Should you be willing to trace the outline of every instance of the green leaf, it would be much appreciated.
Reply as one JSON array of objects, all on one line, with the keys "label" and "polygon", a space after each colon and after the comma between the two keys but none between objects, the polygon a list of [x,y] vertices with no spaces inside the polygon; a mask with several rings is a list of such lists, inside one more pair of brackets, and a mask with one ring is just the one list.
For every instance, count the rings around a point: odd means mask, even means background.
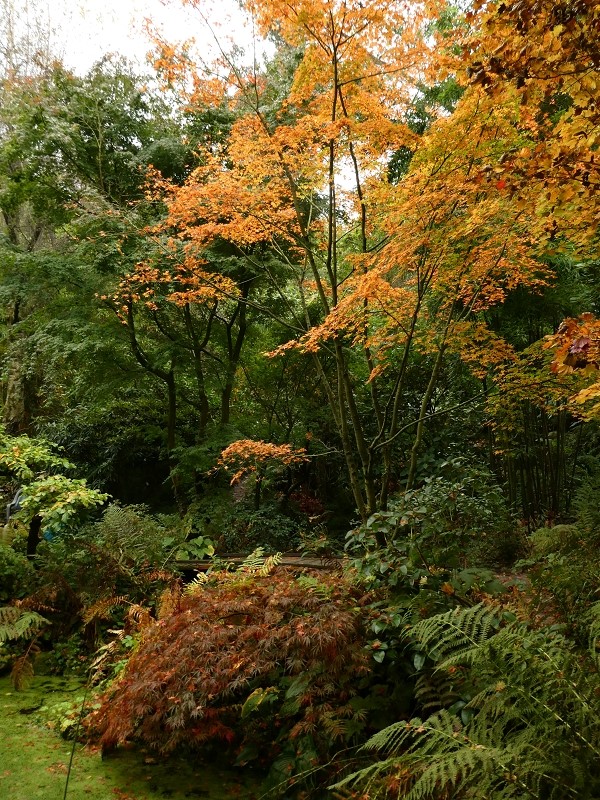
[{"label": "green leaf", "polygon": [[278,689],[274,687],[269,687],[265,689],[258,688],[253,691],[248,697],[244,703],[241,710],[241,718],[243,719],[258,708],[259,708],[262,703],[266,701],[272,702],[279,693]]},{"label": "green leaf", "polygon": [[418,652],[414,654],[413,660],[413,664],[416,671],[421,670],[425,663],[426,659],[426,654]]}]

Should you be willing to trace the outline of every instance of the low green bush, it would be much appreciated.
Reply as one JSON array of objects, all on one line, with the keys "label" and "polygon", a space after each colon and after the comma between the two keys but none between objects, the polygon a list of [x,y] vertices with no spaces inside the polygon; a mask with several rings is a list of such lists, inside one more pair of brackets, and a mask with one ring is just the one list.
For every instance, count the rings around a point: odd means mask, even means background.
[{"label": "low green bush", "polygon": [[27,595],[33,585],[35,572],[31,564],[23,554],[17,552],[10,546],[0,544],[0,603],[5,603],[11,600],[22,598]]}]

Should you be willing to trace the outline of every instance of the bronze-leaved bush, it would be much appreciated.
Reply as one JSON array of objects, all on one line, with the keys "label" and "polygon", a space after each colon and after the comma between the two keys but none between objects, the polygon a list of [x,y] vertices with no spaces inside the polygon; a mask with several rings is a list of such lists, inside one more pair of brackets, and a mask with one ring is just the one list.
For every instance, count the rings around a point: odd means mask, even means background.
[{"label": "bronze-leaved bush", "polygon": [[175,604],[163,603],[170,612],[146,629],[123,674],[102,697],[100,707],[88,719],[88,727],[106,749],[135,738],[167,754],[182,745],[196,747],[211,742],[235,743],[241,760],[276,758],[291,740],[318,757],[340,742],[352,742],[364,727],[364,712],[353,702],[372,663],[364,646],[365,602],[361,590],[350,585],[338,575],[319,575],[317,579],[296,578],[284,570],[269,575],[220,573],[205,585],[197,584],[191,592],[177,597]]}]

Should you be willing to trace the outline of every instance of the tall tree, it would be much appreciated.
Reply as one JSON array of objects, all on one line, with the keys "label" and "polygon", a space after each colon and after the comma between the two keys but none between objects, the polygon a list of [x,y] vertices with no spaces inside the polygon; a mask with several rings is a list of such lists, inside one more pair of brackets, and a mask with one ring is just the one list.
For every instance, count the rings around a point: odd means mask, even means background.
[{"label": "tall tree", "polygon": [[[395,3],[255,3],[249,5],[264,33],[272,30],[299,54],[289,93],[273,111],[266,78],[256,68],[245,72],[224,55],[221,64],[223,103],[228,97],[242,112],[224,146],[203,153],[203,163],[169,199],[167,224],[184,244],[186,256],[201,261],[208,245],[223,239],[245,252],[258,245],[275,247],[287,269],[274,283],[286,303],[286,323],[293,336],[282,349],[299,348],[310,355],[334,416],[356,506],[364,519],[385,503],[404,469],[409,488],[415,482],[421,445],[444,360],[454,350],[482,375],[496,363],[512,358],[511,348],[488,329],[482,314],[519,286],[541,287],[547,274],[529,237],[531,213],[511,202],[500,164],[503,151],[528,143],[528,131],[513,98],[500,106],[476,86],[468,89],[451,117],[442,115],[423,138],[398,121],[411,101],[411,88],[432,62],[433,33],[430,24],[439,8],[403,9]],[[415,152],[408,175],[394,186],[388,180],[387,162],[401,145]],[[416,407],[407,388],[408,368],[418,352],[430,370]],[[215,80],[205,83],[198,77],[192,102],[215,93]],[[407,451],[404,433],[414,433]]]}]

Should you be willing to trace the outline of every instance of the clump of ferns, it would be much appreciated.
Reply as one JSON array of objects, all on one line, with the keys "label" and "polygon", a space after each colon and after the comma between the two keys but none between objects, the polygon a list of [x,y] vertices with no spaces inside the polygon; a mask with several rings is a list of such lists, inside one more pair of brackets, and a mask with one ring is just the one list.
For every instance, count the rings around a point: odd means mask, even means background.
[{"label": "clump of ferns", "polygon": [[0,607],[0,647],[4,647],[9,642],[25,643],[23,648],[14,655],[11,672],[11,680],[16,690],[24,689],[34,674],[33,661],[39,650],[38,639],[44,627],[48,624],[47,620],[34,610],[15,604],[15,605]]},{"label": "clump of ferns", "polygon": [[[409,800],[468,798],[503,800],[510,798],[534,798],[538,800],[591,800],[600,796],[600,602],[593,605],[587,618],[588,649],[578,648],[558,630],[550,628],[533,630],[517,620],[503,620],[500,614],[483,605],[457,609],[417,622],[404,636],[429,656],[433,674],[442,676],[447,685],[449,676],[457,676],[456,692],[464,698],[447,708],[440,708],[426,718],[397,722],[374,735],[364,747],[380,759],[344,779],[335,787],[338,792],[359,789],[366,792],[370,798],[400,796]],[[402,791],[390,791],[399,775]]]}]

